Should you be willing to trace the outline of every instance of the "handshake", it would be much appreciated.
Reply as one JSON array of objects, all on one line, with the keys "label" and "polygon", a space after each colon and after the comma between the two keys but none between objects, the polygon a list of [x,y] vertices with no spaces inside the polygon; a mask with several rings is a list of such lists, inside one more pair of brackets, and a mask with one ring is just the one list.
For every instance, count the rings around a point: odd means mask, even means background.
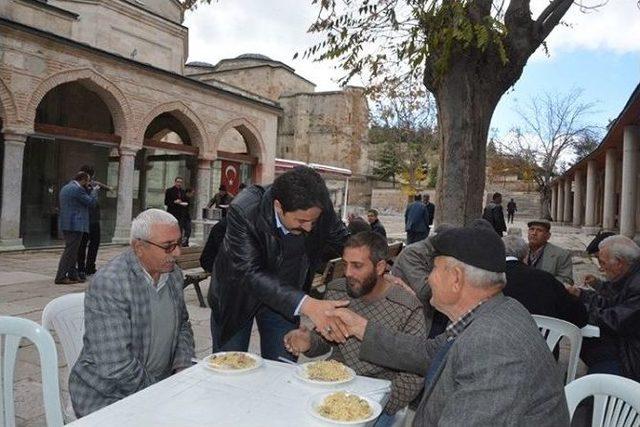
[{"label": "handshake", "polygon": [[[344,343],[348,338],[353,337],[362,340],[368,321],[363,317],[346,308],[350,301],[326,301],[314,299],[309,297],[304,301],[301,312],[310,318],[314,325],[316,331],[323,336],[326,340],[339,343]],[[284,338],[284,345],[287,350],[296,356],[309,350],[311,345],[311,331],[302,325],[301,327],[286,334]]]}]

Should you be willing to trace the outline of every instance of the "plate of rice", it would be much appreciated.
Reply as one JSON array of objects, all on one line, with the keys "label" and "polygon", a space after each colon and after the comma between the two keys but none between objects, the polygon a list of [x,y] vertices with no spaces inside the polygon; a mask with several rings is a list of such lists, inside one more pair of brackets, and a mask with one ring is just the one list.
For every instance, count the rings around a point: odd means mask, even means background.
[{"label": "plate of rice", "polygon": [[329,423],[340,425],[362,426],[378,417],[382,411],[381,405],[377,402],[367,397],[358,395],[347,391],[336,391],[338,392],[323,393],[312,396],[308,402],[308,411],[316,418]]},{"label": "plate of rice", "polygon": [[356,376],[355,371],[342,363],[334,360],[324,360],[322,361],[310,362],[300,365],[296,371],[296,376],[303,381],[315,385],[334,385],[343,384],[352,381]]},{"label": "plate of rice", "polygon": [[263,361],[261,357],[252,353],[231,351],[232,352],[221,352],[215,353],[204,358],[202,362],[206,369],[222,373],[234,373],[234,374],[247,372],[256,369],[261,366]]}]

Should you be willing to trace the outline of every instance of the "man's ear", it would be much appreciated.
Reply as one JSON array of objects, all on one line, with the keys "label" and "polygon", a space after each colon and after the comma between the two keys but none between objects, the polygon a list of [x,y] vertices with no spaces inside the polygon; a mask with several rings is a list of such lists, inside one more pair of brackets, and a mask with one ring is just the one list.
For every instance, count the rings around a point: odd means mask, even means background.
[{"label": "man's ear", "polygon": [[455,266],[450,270],[452,274],[452,278],[451,289],[456,293],[460,293],[462,290],[464,278],[464,273],[463,269],[459,266]]},{"label": "man's ear", "polygon": [[385,272],[387,267],[387,263],[386,260],[381,260],[379,261],[378,261],[375,267],[376,272],[377,276],[381,276],[384,275]]},{"label": "man's ear", "polygon": [[278,200],[274,200],[274,208],[278,214],[283,215],[284,212],[281,204]]}]

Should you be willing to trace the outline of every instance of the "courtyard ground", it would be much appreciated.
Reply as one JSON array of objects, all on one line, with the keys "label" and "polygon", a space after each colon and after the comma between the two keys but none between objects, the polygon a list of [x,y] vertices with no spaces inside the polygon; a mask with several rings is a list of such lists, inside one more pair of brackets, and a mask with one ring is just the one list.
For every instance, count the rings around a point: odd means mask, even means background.
[{"label": "courtyard ground", "polygon": [[[73,285],[54,285],[53,282],[61,249],[0,253],[0,315],[16,316],[30,319],[40,323],[43,308],[49,301],[64,294],[85,291],[89,283]],[[31,343],[24,341],[19,350],[15,382],[15,394],[17,426],[45,426],[38,352]],[[574,266],[574,279],[579,282],[586,273],[597,273],[596,265],[583,253],[592,236],[583,235],[578,228],[553,225],[551,242],[572,251]],[[185,291],[185,298],[193,327],[197,358],[203,357],[211,353],[211,342],[209,324],[210,309],[199,307],[195,292],[192,286]],[[384,215],[379,218],[385,226],[390,239],[405,239],[403,219],[402,215]],[[68,401],[68,387],[66,381],[68,374],[60,346],[56,337],[58,349],[59,368],[63,401]],[[98,257],[98,267],[125,250],[125,246],[104,245],[100,250]],[[255,327],[250,344],[250,350],[259,354],[259,339]],[[521,220],[514,223],[513,227],[520,228],[526,239],[526,222]],[[205,282],[202,290],[206,293],[209,282]]]}]

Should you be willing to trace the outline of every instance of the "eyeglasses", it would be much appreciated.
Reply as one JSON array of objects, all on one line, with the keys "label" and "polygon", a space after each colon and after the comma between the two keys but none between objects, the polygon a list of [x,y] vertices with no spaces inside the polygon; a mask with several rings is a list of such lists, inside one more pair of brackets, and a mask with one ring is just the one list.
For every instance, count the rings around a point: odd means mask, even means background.
[{"label": "eyeglasses", "polygon": [[143,239],[138,239],[140,240],[147,243],[164,250],[165,253],[169,254],[173,252],[176,248],[180,246],[180,242],[176,242],[166,245],[167,246],[160,245],[151,241]]}]

